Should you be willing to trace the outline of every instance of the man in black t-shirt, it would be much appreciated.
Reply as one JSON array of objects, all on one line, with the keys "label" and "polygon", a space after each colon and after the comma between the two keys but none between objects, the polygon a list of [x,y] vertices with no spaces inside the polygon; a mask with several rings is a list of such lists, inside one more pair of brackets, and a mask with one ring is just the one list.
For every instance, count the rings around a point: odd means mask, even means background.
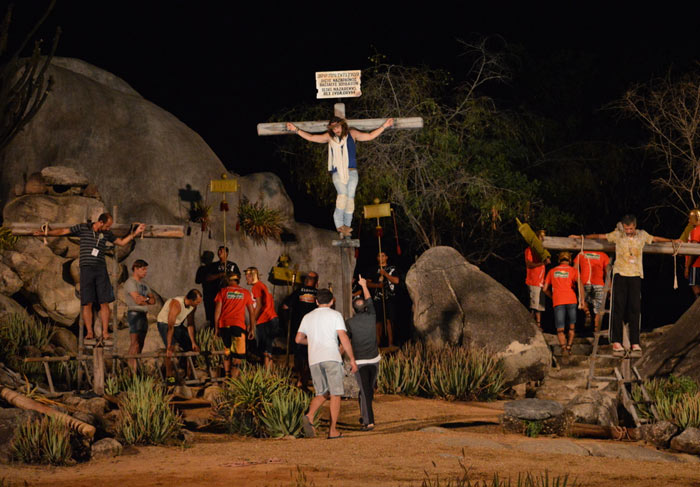
[{"label": "man in black t-shirt", "polygon": [[[229,248],[221,245],[218,249],[219,261],[210,263],[201,273],[198,270],[196,282],[202,284],[203,296],[203,302],[205,310],[205,315],[210,327],[215,328],[214,319],[214,314],[215,306],[214,299],[221,288],[229,284],[225,279],[228,274],[236,274],[241,275],[239,268],[236,263],[227,260],[229,253]],[[222,286],[222,280],[224,280],[224,286]]]},{"label": "man in black t-shirt", "polygon": [[115,298],[106,268],[105,255],[108,242],[121,246],[128,244],[134,237],[145,230],[145,224],[138,224],[136,230],[123,238],[117,238],[110,230],[113,224],[113,217],[108,213],[102,213],[97,221],[78,224],[68,228],[34,232],[34,235],[66,236],[68,235],[80,237],[80,295],[83,318],[87,332],[85,339],[94,339],[93,324],[93,304],[99,304],[99,314],[103,329],[102,338],[106,339],[110,338],[108,327],[110,315],[109,303],[113,302]]},{"label": "man in black t-shirt", "polygon": [[[312,271],[304,277],[303,286],[291,293],[284,301],[282,307],[284,310],[288,310],[291,314],[290,321],[290,336],[295,337],[298,329],[303,318],[306,314],[317,308],[316,300],[318,280],[318,274]],[[294,368],[296,372],[298,380],[297,387],[305,387],[310,377],[310,372],[308,362],[308,346],[292,342],[291,346],[294,348]]]}]

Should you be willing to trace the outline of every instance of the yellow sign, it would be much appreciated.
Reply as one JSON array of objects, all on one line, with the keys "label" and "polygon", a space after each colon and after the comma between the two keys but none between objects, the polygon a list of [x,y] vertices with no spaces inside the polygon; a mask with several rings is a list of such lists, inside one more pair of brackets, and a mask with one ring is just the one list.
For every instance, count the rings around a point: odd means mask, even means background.
[{"label": "yellow sign", "polygon": [[237,179],[222,179],[218,180],[211,180],[210,185],[211,183],[210,190],[212,192],[230,193],[238,191]]},{"label": "yellow sign", "polygon": [[[295,277],[295,282],[301,284],[302,282],[302,273],[298,271],[295,271],[289,268],[281,267],[273,267],[271,270],[270,280],[285,283],[291,284],[293,277]],[[293,275],[296,273],[296,276]]]},{"label": "yellow sign", "polygon": [[364,218],[368,219],[372,218],[376,218],[387,217],[391,216],[391,208],[389,203],[381,203],[383,204],[365,205],[364,208]]}]

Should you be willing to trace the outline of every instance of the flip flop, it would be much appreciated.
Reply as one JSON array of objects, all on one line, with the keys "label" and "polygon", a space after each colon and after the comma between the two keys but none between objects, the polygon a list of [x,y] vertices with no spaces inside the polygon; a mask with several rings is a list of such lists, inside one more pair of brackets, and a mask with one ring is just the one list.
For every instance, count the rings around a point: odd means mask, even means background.
[{"label": "flip flop", "polygon": [[310,438],[316,437],[315,436],[315,432],[313,426],[310,421],[306,415],[305,414],[302,418],[302,426],[305,437]]},{"label": "flip flop", "polygon": [[330,435],[326,438],[330,440],[335,439],[343,438],[344,437],[342,433],[341,433],[336,436],[330,436]]}]

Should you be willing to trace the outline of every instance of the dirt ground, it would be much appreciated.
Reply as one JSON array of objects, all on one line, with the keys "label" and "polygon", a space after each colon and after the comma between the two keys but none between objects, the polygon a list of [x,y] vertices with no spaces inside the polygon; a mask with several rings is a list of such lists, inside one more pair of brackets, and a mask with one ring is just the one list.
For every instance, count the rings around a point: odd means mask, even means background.
[{"label": "dirt ground", "polygon": [[[340,426],[345,438],[328,441],[323,433],[315,439],[252,439],[220,434],[197,432],[193,446],[184,447],[128,447],[120,457],[98,460],[71,467],[52,467],[0,466],[0,485],[28,485],[124,487],[129,486],[197,486],[201,485],[270,486],[418,486],[428,472],[434,480],[438,474],[442,480],[460,474],[460,457],[470,470],[472,480],[490,479],[494,473],[515,479],[520,472],[540,473],[547,470],[554,475],[570,474],[583,486],[631,485],[638,486],[700,486],[700,463],[643,462],[635,460],[561,454],[530,453],[514,448],[489,449],[489,442],[496,441],[509,447],[525,442],[543,441],[503,433],[498,425],[498,416],[502,411],[502,403],[465,403],[379,395],[375,404],[377,427],[373,432],[362,432],[358,425],[359,409],[355,401],[343,401]],[[207,414],[208,409],[186,410],[186,414]],[[443,426],[446,430],[418,431],[428,426]],[[596,442],[600,440],[570,439],[574,443]]]}]

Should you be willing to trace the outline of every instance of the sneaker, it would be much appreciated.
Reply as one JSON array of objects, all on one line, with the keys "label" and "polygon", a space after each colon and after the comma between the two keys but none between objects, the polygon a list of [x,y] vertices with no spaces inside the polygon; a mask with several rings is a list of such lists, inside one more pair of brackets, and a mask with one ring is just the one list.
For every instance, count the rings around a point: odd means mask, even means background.
[{"label": "sneaker", "polygon": [[642,353],[642,349],[640,345],[639,344],[635,344],[631,346],[631,356],[636,357],[641,357]]},{"label": "sneaker", "polygon": [[614,342],[612,346],[612,351],[613,355],[623,355],[625,351],[621,344],[618,342]]}]

